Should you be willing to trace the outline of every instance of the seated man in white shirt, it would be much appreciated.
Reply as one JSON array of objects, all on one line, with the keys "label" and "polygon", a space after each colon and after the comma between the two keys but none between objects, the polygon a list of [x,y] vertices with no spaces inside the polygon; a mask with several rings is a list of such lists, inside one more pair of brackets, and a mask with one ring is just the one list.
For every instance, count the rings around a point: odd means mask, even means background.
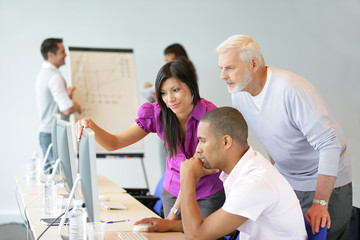
[{"label": "seated man in white shirt", "polygon": [[[240,239],[286,239],[290,240],[299,239],[307,239],[303,214],[298,200],[291,186],[281,174],[259,153],[253,150],[247,143],[248,131],[247,125],[240,112],[230,107],[222,107],[209,112],[202,117],[198,127],[198,138],[197,155],[181,164],[181,203],[183,226],[187,239],[217,239],[236,230],[240,230]],[[224,206],[203,220],[195,196],[195,187],[202,176],[213,173],[220,170],[222,171],[220,178],[224,183],[226,198]]]},{"label": "seated man in white shirt", "polygon": [[[67,89],[65,80],[58,69],[61,66],[65,64],[66,54],[62,39],[56,38],[49,38],[44,40],[41,46],[41,53],[44,59],[43,63],[35,84],[36,98],[37,105],[41,121],[41,125],[39,131],[40,132],[39,137],[40,143],[44,156],[51,141],[51,128],[55,114],[62,113],[62,119],[68,120],[69,115],[75,112],[81,112],[81,106],[72,100],[72,95],[75,88],[73,87]],[[54,161],[52,151],[51,151],[47,159],[47,164],[44,170],[50,169]]]}]

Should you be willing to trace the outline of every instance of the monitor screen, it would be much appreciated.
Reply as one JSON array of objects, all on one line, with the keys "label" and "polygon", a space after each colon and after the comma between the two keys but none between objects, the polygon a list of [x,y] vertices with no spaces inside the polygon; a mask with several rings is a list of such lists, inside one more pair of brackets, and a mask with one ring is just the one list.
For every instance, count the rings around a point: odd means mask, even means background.
[{"label": "monitor screen", "polygon": [[61,177],[64,181],[66,190],[70,193],[73,186],[73,182],[75,181],[77,172],[77,159],[74,151],[74,147],[73,143],[75,140],[72,133],[73,126],[69,122],[62,120],[58,119],[57,122],[57,132],[56,130],[57,148],[58,158],[60,159]]},{"label": "monitor screen", "polygon": [[53,120],[53,122],[51,132],[51,138],[53,146],[52,147],[53,159],[55,162],[57,158],[58,160],[58,154],[57,137],[57,121],[61,119],[61,115],[59,114],[55,114]]},{"label": "monitor screen", "polygon": [[95,136],[93,131],[88,128],[83,128],[82,135],[80,140],[79,149],[79,173],[81,177],[81,187],[84,201],[87,210],[88,216],[91,222],[99,222],[100,220],[99,214],[98,183],[97,174],[96,159],[96,155]]}]

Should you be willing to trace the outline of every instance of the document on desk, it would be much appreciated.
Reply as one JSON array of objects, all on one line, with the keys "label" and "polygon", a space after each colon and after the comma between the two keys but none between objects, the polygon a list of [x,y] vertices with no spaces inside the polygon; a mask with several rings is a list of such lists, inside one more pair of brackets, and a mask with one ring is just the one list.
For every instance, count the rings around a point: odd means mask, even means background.
[{"label": "document on desk", "polygon": [[118,201],[101,201],[101,207],[102,205],[105,209],[110,210],[125,210],[128,208],[120,202]]},{"label": "document on desk", "polygon": [[119,239],[124,240],[148,240],[148,238],[147,238],[142,234],[138,232],[118,232],[118,235]]}]

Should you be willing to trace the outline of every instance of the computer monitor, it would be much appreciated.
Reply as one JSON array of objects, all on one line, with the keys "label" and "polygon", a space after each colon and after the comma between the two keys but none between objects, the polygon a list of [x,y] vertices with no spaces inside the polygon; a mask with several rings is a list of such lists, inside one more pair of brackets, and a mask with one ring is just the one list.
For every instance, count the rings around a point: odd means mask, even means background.
[{"label": "computer monitor", "polygon": [[[51,130],[51,143],[48,147],[45,154],[43,161],[41,165],[40,171],[44,173],[45,174],[51,174],[55,163],[58,158],[58,153],[57,148],[58,150],[57,143],[57,121],[62,118],[60,114],[55,114],[52,119]],[[42,182],[46,181],[40,177],[40,181]],[[51,154],[52,158],[48,158]]]},{"label": "computer monitor", "polygon": [[83,128],[82,135],[80,140],[79,149],[79,173],[81,177],[81,187],[84,201],[87,211],[90,222],[100,222],[98,191],[97,169],[96,164],[96,156],[95,135],[93,131],[88,128]]},{"label": "computer monitor", "polygon": [[51,136],[52,144],[53,144],[52,148],[53,158],[55,162],[57,158],[58,160],[58,154],[57,137],[57,121],[61,119],[61,115],[59,114],[55,114],[53,118],[53,122],[51,132]]},{"label": "computer monitor", "polygon": [[76,155],[74,151],[74,147],[73,142],[75,140],[72,133],[73,127],[69,122],[63,120],[57,119],[57,129],[56,133],[58,158],[60,159],[61,174],[61,178],[65,181],[65,189],[70,193],[73,186],[73,182],[75,181],[77,173],[77,163],[76,165],[77,160]]}]

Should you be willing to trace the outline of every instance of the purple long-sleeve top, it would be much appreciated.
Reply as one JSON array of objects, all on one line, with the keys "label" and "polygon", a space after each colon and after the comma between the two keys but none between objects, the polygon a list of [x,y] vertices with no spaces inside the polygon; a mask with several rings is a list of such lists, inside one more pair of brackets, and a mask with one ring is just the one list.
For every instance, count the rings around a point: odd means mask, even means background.
[{"label": "purple long-sleeve top", "polygon": [[[180,166],[181,162],[192,157],[196,151],[197,143],[198,145],[197,132],[198,125],[202,116],[207,112],[216,108],[214,104],[204,99],[200,99],[195,106],[188,120],[184,145],[183,147],[180,142],[177,147],[177,154],[171,157],[168,157],[166,163],[166,170],[164,182],[164,187],[168,192],[177,197],[180,190]],[[149,133],[156,132],[163,142],[164,140],[164,135],[162,122],[159,117],[161,113],[160,105],[156,102],[152,103],[147,102],[141,106],[138,112],[138,117],[135,122],[145,131]],[[196,188],[196,195],[197,199],[203,198],[214,194],[223,189],[223,184],[219,178],[219,173],[208,175],[201,178]]]}]

